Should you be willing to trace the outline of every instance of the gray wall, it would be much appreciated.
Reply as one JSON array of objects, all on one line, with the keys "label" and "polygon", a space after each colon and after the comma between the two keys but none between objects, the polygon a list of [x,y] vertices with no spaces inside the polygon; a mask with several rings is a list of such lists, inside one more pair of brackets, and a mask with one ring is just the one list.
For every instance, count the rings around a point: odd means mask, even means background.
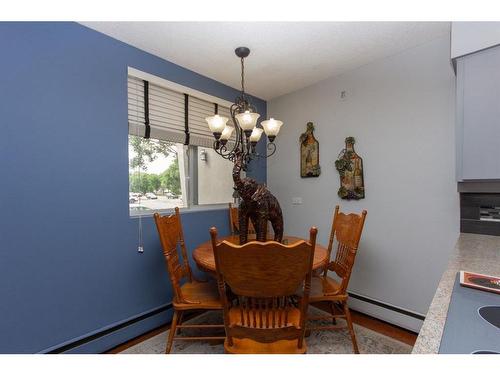
[{"label": "gray wall", "polygon": [[[306,237],[310,226],[314,225],[319,227],[319,242],[326,245],[334,206],[339,203],[343,211],[351,212],[369,211],[349,291],[421,314],[426,313],[459,232],[459,205],[454,173],[455,164],[454,111],[454,75],[449,60],[450,40],[446,37],[369,64],[349,72],[268,102],[268,115],[285,121],[277,140],[278,153],[268,160],[268,185],[280,201],[284,212],[286,233]],[[341,200],[337,197],[339,177],[333,163],[348,136],[354,136],[356,140],[355,150],[363,158],[366,198],[357,202]],[[316,137],[320,143],[320,162],[323,172],[319,178],[300,179],[298,137],[304,131],[308,121],[313,121],[316,127]],[[414,330],[419,328],[421,321],[352,299],[351,306]],[[292,197],[302,197],[303,205],[292,205]],[[347,99],[340,99],[341,90],[347,92]]]}]

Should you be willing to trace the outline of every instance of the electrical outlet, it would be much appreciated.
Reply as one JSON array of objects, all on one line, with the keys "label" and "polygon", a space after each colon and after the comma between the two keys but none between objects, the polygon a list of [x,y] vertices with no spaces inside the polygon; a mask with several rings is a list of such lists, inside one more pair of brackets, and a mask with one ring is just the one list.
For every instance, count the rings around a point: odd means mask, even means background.
[{"label": "electrical outlet", "polygon": [[300,197],[296,197],[292,198],[292,204],[295,205],[301,205],[302,203],[302,198]]}]

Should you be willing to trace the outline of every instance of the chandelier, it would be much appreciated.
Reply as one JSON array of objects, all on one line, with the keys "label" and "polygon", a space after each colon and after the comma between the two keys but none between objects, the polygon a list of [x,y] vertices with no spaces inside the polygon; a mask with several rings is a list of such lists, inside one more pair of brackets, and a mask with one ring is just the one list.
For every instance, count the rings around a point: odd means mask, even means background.
[{"label": "chandelier", "polygon": [[[206,118],[210,130],[215,138],[213,146],[214,150],[224,158],[234,162],[237,158],[241,157],[242,167],[246,171],[248,163],[253,159],[258,158],[266,158],[274,154],[276,150],[276,146],[274,141],[283,123],[284,122],[271,118],[260,123],[261,127],[256,123],[260,116],[255,107],[250,101],[245,91],[244,60],[250,53],[250,49],[246,47],[239,47],[235,49],[235,54],[241,59],[241,93],[230,107],[230,113],[234,126],[226,125],[229,119],[218,114]],[[257,144],[261,137],[264,131],[269,141],[265,155],[259,154],[256,149]],[[232,133],[235,132],[235,141],[231,140]]]}]

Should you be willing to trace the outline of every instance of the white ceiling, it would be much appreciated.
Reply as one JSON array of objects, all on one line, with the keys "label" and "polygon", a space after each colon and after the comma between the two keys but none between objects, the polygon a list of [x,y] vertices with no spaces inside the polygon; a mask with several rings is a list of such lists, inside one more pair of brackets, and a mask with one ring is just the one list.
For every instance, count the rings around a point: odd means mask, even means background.
[{"label": "white ceiling", "polygon": [[84,25],[165,59],[236,88],[240,88],[240,63],[233,50],[239,46],[248,46],[252,52],[245,62],[245,81],[246,91],[258,97],[268,100],[299,89],[378,59],[383,58],[450,33],[450,22],[83,22]]}]

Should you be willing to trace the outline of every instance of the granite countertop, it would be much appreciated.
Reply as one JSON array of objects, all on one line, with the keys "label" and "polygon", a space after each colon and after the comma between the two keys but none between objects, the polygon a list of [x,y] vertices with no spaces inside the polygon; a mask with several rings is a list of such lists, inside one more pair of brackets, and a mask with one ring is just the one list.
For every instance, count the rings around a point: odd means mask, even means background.
[{"label": "granite countertop", "polygon": [[441,279],[412,352],[412,354],[434,354],[438,353],[446,319],[452,291],[457,272],[463,270],[490,275],[496,276],[500,275],[500,236],[494,236],[464,233],[461,233],[458,240],[447,267]]}]

